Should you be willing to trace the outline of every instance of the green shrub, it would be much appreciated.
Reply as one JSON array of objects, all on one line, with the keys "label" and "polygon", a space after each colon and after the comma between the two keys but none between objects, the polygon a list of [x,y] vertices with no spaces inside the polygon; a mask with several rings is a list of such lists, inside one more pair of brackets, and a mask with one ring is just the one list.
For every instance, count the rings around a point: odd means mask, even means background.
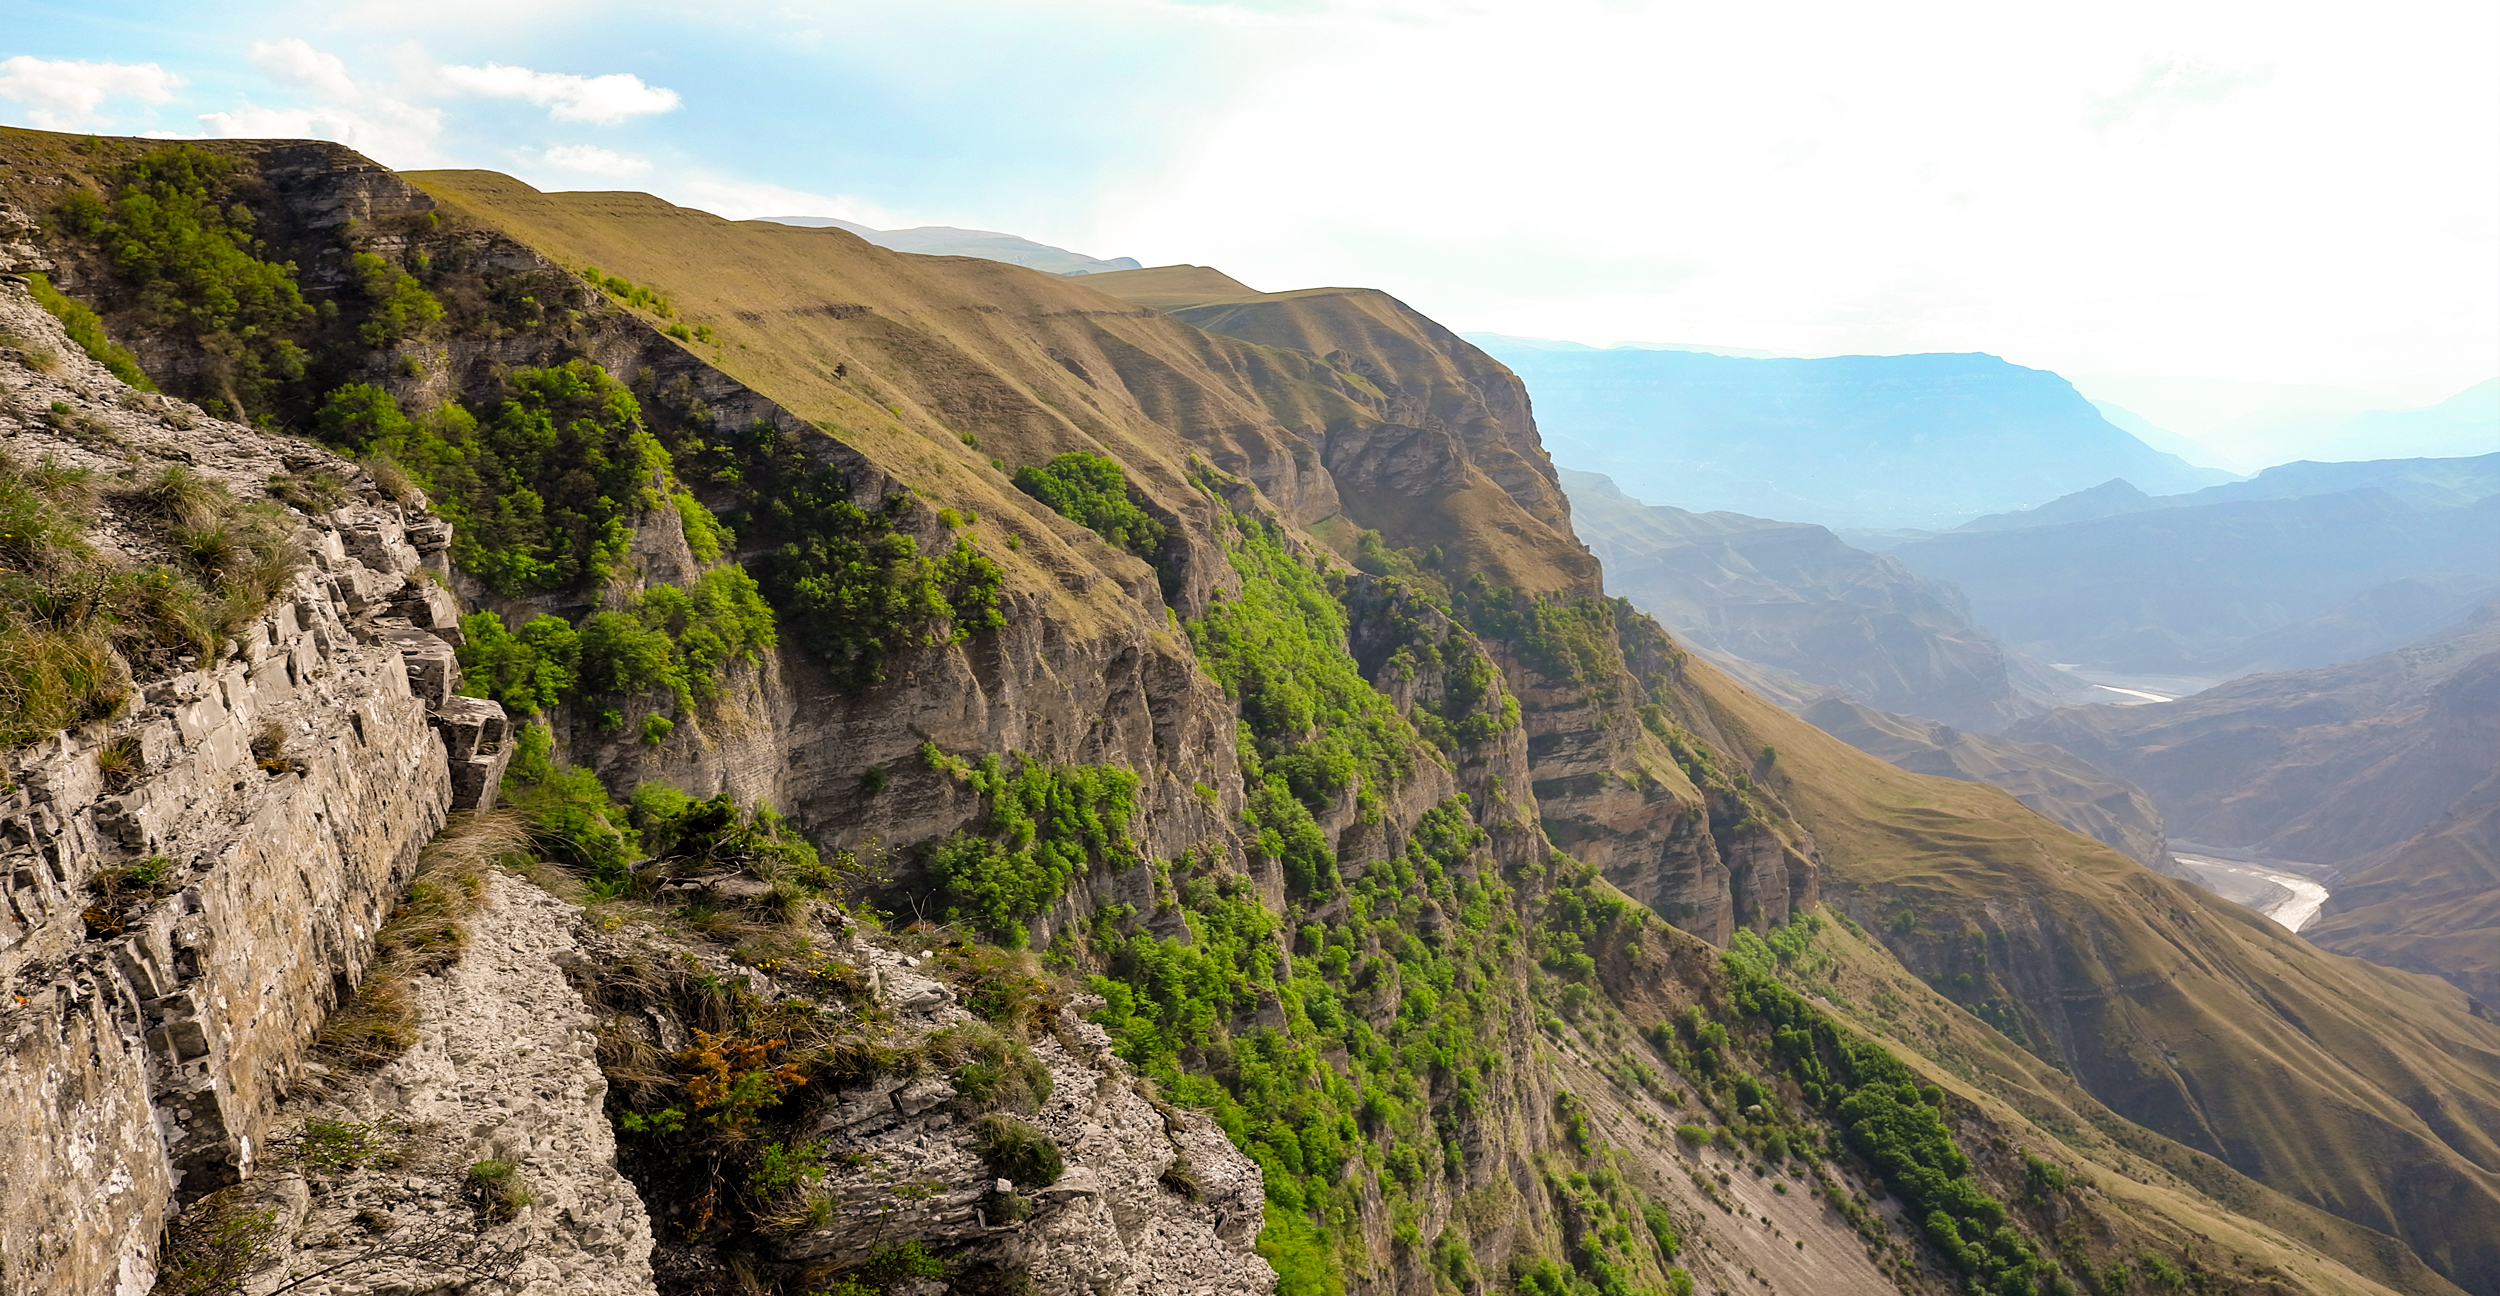
[{"label": "green shrub", "polygon": [[769,805],[760,803],[743,812],[726,792],[700,802],[665,784],[645,783],[635,789],[624,815],[645,850],[682,873],[709,872],[726,867],[766,881],[789,880],[819,895],[833,890],[838,880],[822,861],[816,847],[788,825]]},{"label": "green shrub", "polygon": [[675,730],[675,724],[670,718],[657,712],[646,714],[641,730],[641,740],[645,745],[657,747],[664,744]]},{"label": "green shrub", "polygon": [[1163,544],[1169,529],[1145,512],[1117,462],[1107,457],[1080,451],[1060,454],[1041,466],[1021,466],[1011,478],[1018,489],[1071,520],[1096,531],[1111,545],[1151,559]]},{"label": "green shrub", "polygon": [[954,1026],[931,1040],[932,1054],[960,1059],[949,1077],[956,1090],[955,1110],[969,1116],[1004,1110],[1013,1113],[1034,1114],[1049,1097],[1053,1082],[1049,1071],[1023,1041],[983,1022]]},{"label": "green shrub", "polygon": [[663,318],[674,316],[673,304],[667,296],[647,287],[637,285],[618,277],[606,275],[595,267],[586,267],[581,272],[583,279],[608,295],[629,306],[649,311]]},{"label": "green shrub", "polygon": [[379,348],[413,336],[442,318],[445,312],[439,301],[410,273],[368,252],[355,252],[350,256],[350,269],[371,312],[357,330],[358,339],[368,348]]},{"label": "green shrub", "polygon": [[1226,542],[1232,565],[1243,581],[1240,595],[1214,604],[1187,628],[1201,663],[1235,700],[1255,748],[1250,763],[1262,776],[1247,788],[1255,797],[1271,780],[1316,814],[1353,786],[1368,818],[1383,788],[1411,773],[1414,732],[1387,697],[1372,688],[1346,650],[1346,616],[1319,573],[1287,552],[1280,532],[1264,520],[1233,514]]},{"label": "green shrub", "polygon": [[467,1182],[476,1199],[492,1220],[503,1222],[516,1218],[520,1211],[533,1203],[535,1198],[513,1163],[489,1158],[473,1163],[466,1174]]},{"label": "green shrub", "polygon": [[[1819,1104],[1843,1130],[1850,1148],[1875,1168],[1944,1257],[1980,1289],[2006,1296],[2030,1292],[2051,1269],[2030,1241],[2010,1226],[2006,1206],[1980,1188],[1946,1121],[1907,1066],[1879,1044],[1853,1036],[1777,978],[1782,958],[1771,943],[1741,931],[1721,958],[1736,1009],[1770,1034],[1774,1054],[1812,1102]],[[1803,913],[1792,920],[1784,947],[1798,952],[1821,920]]]},{"label": "green shrub", "polygon": [[57,213],[62,229],[97,243],[133,297],[132,306],[148,325],[189,333],[209,359],[206,381],[233,405],[236,418],[248,418],[248,407],[267,409],[280,385],[302,377],[307,356],[298,339],[315,312],[299,294],[293,265],[262,261],[253,255],[255,217],[241,199],[246,180],[242,163],[183,143],[150,152],[106,177],[107,199],[77,189]]},{"label": "green shrub", "polygon": [[892,655],[912,647],[965,642],[974,632],[1006,624],[999,597],[1005,573],[962,536],[943,556],[923,556],[912,537],[894,530],[909,497],[890,496],[874,514],[854,505],[841,470],[810,460],[801,437],[759,421],[745,433],[748,465],[742,474],[750,491],[735,518],[738,531],[765,553],[755,562],[764,589],[803,647],[826,664],[840,684],[858,690],[884,681]]},{"label": "green shrub", "polygon": [[691,494],[682,491],[673,494],[670,499],[680,518],[682,529],[691,552],[698,562],[707,563],[716,561],[725,550],[734,544],[734,534],[708,509]]},{"label": "green shrub", "polygon": [[1512,646],[1526,662],[1551,679],[1585,685],[1600,683],[1622,668],[1621,650],[1616,641],[1615,610],[1606,600],[1584,597],[1576,600],[1526,595],[1507,587],[1494,587],[1478,572],[1452,596],[1452,611],[1474,634]]},{"label": "green shrub", "polygon": [[523,624],[517,634],[507,630],[498,613],[488,610],[463,615],[460,621],[464,642],[457,655],[462,671],[461,692],[497,701],[520,716],[552,710],[569,699],[577,686],[581,661],[581,637],[564,618],[542,613]]},{"label": "green shrub", "polygon": [[638,404],[630,391],[592,362],[577,359],[555,367],[514,369],[505,379],[511,395],[483,420],[453,404],[411,421],[370,388],[344,387],[325,401],[318,421],[335,439],[368,434],[358,452],[387,454],[419,477],[438,509],[455,523],[454,559],[498,592],[513,598],[606,583],[629,547],[633,517],[661,506],[656,486],[669,466],[668,454],[643,426]]},{"label": "green shrub", "polygon": [[61,294],[43,274],[30,273],[25,275],[31,294],[38,304],[60,321],[68,338],[125,384],[138,390],[152,392],[159,390],[130,351],[111,341],[100,318],[91,309]]},{"label": "green shrub", "polygon": [[977,1119],[972,1126],[973,1146],[993,1175],[1024,1187],[1044,1187],[1056,1181],[1064,1171],[1063,1155],[1054,1141],[1027,1122],[1003,1112],[992,1112]]},{"label": "green shrub", "polygon": [[990,814],[981,834],[961,831],[935,848],[929,870],[945,900],[947,921],[966,921],[1001,936],[1012,948],[1026,944],[1023,920],[1043,911],[1063,893],[1070,880],[1099,861],[1116,869],[1136,863],[1136,851],[1128,833],[1137,779],[1133,772],[1113,766],[1048,766],[1029,761],[1009,775],[996,755],[989,755],[967,773],[973,789],[990,800]]},{"label": "green shrub", "polygon": [[640,834],[629,832],[617,822],[625,816],[612,804],[595,773],[581,766],[558,767],[553,760],[553,736],[544,724],[529,724],[521,728],[502,786],[502,799],[528,819],[533,840],[548,857],[587,876],[601,894],[621,894],[630,882],[629,870],[641,850]]},{"label": "green shrub", "polygon": [[585,695],[631,696],[667,690],[688,714],[719,697],[728,671],[738,664],[755,665],[779,642],[776,618],[755,581],[740,567],[720,567],[702,573],[690,591],[656,584],[629,598],[625,609],[596,612],[580,625],[580,688]]}]

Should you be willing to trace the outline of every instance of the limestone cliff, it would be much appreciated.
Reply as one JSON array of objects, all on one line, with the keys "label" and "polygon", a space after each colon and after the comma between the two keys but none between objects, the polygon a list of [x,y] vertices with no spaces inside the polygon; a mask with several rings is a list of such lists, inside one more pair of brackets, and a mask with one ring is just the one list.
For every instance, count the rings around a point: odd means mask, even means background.
[{"label": "limestone cliff", "polygon": [[[0,1024],[8,1052],[0,1283],[14,1290],[145,1291],[156,1238],[172,1206],[249,1175],[266,1152],[276,1109],[324,1014],[361,976],[373,934],[449,809],[490,800],[504,762],[501,708],[453,695],[452,647],[399,611],[439,624],[425,542],[438,568],[446,532],[440,523],[369,494],[367,500],[293,518],[296,570],[272,605],[207,659],[185,658],[178,674],[137,681],[124,709],[9,755],[4,908],[0,906]],[[0,326],[14,348],[0,366],[0,437],[10,458],[128,481],[176,463],[246,499],[263,496],[273,473],[319,466],[360,481],[354,465],[303,444],[208,418],[182,402],[132,392],[81,353],[17,283],[0,283]],[[106,554],[146,558],[150,533],[110,495],[93,541]]]}]

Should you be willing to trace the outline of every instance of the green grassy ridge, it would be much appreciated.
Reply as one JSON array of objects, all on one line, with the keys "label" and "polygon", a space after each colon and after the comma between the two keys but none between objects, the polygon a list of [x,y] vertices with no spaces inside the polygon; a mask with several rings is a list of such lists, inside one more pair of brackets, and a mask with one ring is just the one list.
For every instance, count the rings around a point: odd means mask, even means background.
[{"label": "green grassy ridge", "polygon": [[2003,1202],[1983,1191],[1936,1106],[1940,1095],[1919,1085],[1914,1074],[1879,1043],[1860,1039],[1778,980],[1775,969],[1804,953],[1823,920],[1808,913],[1773,931],[1769,941],[1740,930],[1723,958],[1732,1006],[1745,1022],[1770,1035],[1770,1052],[1780,1068],[1845,1132],[1851,1150],[1879,1172],[1923,1228],[1929,1241],[1976,1287],[1995,1296],[2072,1291],[2071,1280],[2015,1225]]},{"label": "green grassy ridge", "polygon": [[24,276],[31,294],[39,305],[61,322],[66,336],[87,354],[128,386],[141,391],[155,392],[158,387],[143,370],[133,354],[110,338],[100,317],[85,305],[61,294],[43,274],[29,273]]}]

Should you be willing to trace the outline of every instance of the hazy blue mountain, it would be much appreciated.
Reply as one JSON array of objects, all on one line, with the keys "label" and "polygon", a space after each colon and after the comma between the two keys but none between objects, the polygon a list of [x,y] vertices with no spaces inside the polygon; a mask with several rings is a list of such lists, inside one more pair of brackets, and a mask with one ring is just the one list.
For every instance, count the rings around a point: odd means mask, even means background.
[{"label": "hazy blue mountain", "polygon": [[2472,458],[2379,460],[2350,462],[2297,461],[2268,468],[2251,478],[2172,496],[2149,496],[2129,482],[2118,478],[2030,509],[1984,516],[1963,524],[1957,531],[1988,531],[2061,524],[2163,508],[2177,508],[2246,500],[2300,498],[2374,487],[2420,508],[2466,505],[2500,492],[2500,452]]},{"label": "hazy blue mountain", "polygon": [[813,228],[839,227],[881,247],[918,254],[966,256],[1009,263],[1063,276],[1138,269],[1141,263],[1132,258],[1100,259],[1004,233],[942,226],[917,227],[903,230],[879,230],[836,218],[812,216],[779,216],[759,218],[768,222]]},{"label": "hazy blue mountain", "polygon": [[2378,486],[2291,499],[2255,499],[2159,508],[2049,526],[1952,532],[1898,545],[1889,552],[1915,574],[1954,583],[1968,596],[1977,621],[2011,644],[2048,658],[2108,671],[2206,673],[2259,666],[2277,670],[2327,664],[2431,628],[2500,576],[2500,494],[2455,507],[2419,507]]},{"label": "hazy blue mountain", "polygon": [[1547,448],[1557,463],[1608,475],[1633,497],[1701,512],[1721,510],[1843,527],[1946,527],[1985,513],[2030,506],[2118,476],[2156,493],[2178,493],[2231,479],[2160,452],[2112,425],[2061,377],[1976,353],[1766,360],[1669,351],[1557,351],[1495,342],[1483,346],[1525,379]]},{"label": "hazy blue mountain", "polygon": [[1718,512],[1702,514],[1633,500],[1602,475],[1561,469],[1558,476],[1571,501],[1575,530],[1602,563],[1608,593],[1624,597],[1773,699],[1796,709],[1833,695],[1989,733],[2016,719],[2078,698],[2078,689],[2059,673],[2012,653],[1972,621],[1967,602],[1950,584],[1918,577],[1892,558],[1848,546],[1825,527]]},{"label": "hazy blue mountain", "polygon": [[1981,516],[1954,529],[1961,532],[2006,530],[2083,521],[2162,508],[2166,497],[2149,496],[2121,477],[2062,497],[2034,508]]},{"label": "hazy blue mountain", "polygon": [[2209,446],[2163,427],[2125,407],[2106,401],[2091,398],[2091,403],[2108,421],[2157,450],[2172,454],[2198,466],[2212,466],[2209,462],[2217,453]]},{"label": "hazy blue mountain", "polygon": [[2175,498],[2174,504],[2191,505],[2254,499],[2292,499],[2373,486],[2417,506],[2450,506],[2467,504],[2500,493],[2500,451],[2473,457],[2389,459],[2345,462],[2300,461],[2269,467],[2250,479],[2214,486]]},{"label": "hazy blue mountain", "polygon": [[2483,382],[2433,407],[2400,411],[2376,411],[2355,416],[2344,424],[2344,431],[2370,445],[2440,450],[2457,455],[2478,455],[2486,451],[2500,450],[2500,377]]}]

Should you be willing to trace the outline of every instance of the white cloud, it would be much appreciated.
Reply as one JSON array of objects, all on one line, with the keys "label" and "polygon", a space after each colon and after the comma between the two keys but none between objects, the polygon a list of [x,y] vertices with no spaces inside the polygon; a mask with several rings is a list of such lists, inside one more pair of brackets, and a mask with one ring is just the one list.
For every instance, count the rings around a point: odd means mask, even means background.
[{"label": "white cloud", "polygon": [[2132,84],[2117,93],[2096,98],[2088,122],[2095,130],[2117,126],[2145,117],[2167,118],[2186,106],[2216,106],[2240,90],[2264,85],[2272,77],[2272,68],[2241,72],[2217,69],[2194,59],[2151,61],[2141,68]]},{"label": "white cloud", "polygon": [[127,97],[149,105],[169,102],[185,80],[154,64],[121,64],[66,60],[46,60],[20,55],[0,62],[0,96],[29,105],[28,121],[38,129],[69,130],[109,123],[99,111],[108,100]]},{"label": "white cloud", "polygon": [[272,42],[256,42],[251,49],[251,58],[254,64],[280,82],[305,89],[332,101],[350,101],[360,97],[360,89],[348,74],[344,63],[338,56],[319,50],[300,38],[288,38]]},{"label": "white cloud", "polygon": [[734,220],[754,219],[771,216],[829,216],[880,229],[902,228],[924,223],[856,197],[819,194],[766,183],[757,183],[697,174],[674,178],[670,184],[653,186],[669,201]]},{"label": "white cloud", "polygon": [[543,72],[517,66],[490,64],[480,67],[445,65],[438,72],[448,84],[464,92],[492,97],[520,99],[547,108],[555,120],[613,125],[637,116],[665,113],[680,107],[681,99],[674,90],[647,85],[632,74],[617,73],[593,77]]},{"label": "white cloud", "polygon": [[206,138],[321,139],[343,144],[394,168],[421,168],[442,162],[435,145],[442,128],[442,113],[439,109],[421,108],[390,99],[378,99],[364,108],[267,108],[245,103],[230,111],[202,114],[200,120]]},{"label": "white cloud", "polygon": [[560,145],[547,148],[541,158],[547,164],[564,170],[618,178],[628,177],[650,170],[652,163],[644,158],[590,145]]}]

